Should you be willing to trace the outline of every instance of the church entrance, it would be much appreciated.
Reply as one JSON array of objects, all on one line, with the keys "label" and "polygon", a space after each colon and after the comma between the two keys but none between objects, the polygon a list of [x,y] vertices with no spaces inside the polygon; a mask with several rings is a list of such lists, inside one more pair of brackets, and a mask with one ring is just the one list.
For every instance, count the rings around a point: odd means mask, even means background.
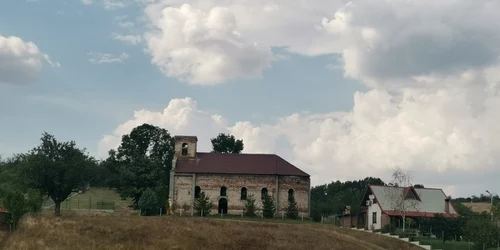
[{"label": "church entrance", "polygon": [[221,213],[223,214],[227,214],[228,206],[228,202],[226,198],[221,198],[219,199],[218,208],[218,213],[221,214]]}]

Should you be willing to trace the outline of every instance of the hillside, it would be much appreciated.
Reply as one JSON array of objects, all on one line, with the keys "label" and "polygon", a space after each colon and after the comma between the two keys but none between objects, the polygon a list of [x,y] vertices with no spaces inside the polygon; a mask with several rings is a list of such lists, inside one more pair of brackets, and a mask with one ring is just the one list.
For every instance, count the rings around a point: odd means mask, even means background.
[{"label": "hillside", "polygon": [[50,216],[36,217],[28,217],[23,220],[19,228],[5,243],[5,249],[9,250],[20,249],[70,249],[74,250],[85,249],[239,249],[243,250],[258,249],[319,249],[334,249],[351,250],[369,249],[382,250],[386,249],[411,250],[421,249],[401,241],[383,236],[334,227],[330,225],[297,223],[293,224],[219,219],[212,219],[180,217],[147,217],[82,214],[71,214],[67,210],[65,218],[55,218]]},{"label": "hillside", "polygon": [[491,207],[490,203],[486,203],[482,202],[472,203],[466,202],[461,204],[468,207],[474,212],[480,213],[485,212],[490,212]]}]

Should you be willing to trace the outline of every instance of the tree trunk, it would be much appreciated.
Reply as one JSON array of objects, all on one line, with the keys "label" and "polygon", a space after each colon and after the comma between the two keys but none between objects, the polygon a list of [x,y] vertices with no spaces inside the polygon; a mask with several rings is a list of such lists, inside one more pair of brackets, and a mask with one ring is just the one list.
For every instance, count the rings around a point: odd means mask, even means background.
[{"label": "tree trunk", "polygon": [[59,201],[55,201],[55,216],[61,216],[60,206],[61,202]]},{"label": "tree trunk", "polygon": [[404,232],[405,231],[405,227],[406,221],[405,222],[406,217],[404,213],[403,215],[403,227],[402,231]]}]

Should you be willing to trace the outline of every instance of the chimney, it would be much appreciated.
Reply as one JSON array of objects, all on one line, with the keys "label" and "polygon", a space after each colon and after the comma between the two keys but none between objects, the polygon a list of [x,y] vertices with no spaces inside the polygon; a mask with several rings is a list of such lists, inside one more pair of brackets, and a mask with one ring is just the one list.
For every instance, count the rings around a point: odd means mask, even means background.
[{"label": "chimney", "polygon": [[445,200],[445,213],[448,214],[449,212],[450,200],[451,199],[447,198]]}]

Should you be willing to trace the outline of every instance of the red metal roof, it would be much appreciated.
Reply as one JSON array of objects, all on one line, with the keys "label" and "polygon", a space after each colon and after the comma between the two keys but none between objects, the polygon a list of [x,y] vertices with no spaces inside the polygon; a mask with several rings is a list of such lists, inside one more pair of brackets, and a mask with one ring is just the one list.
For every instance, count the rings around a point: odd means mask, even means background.
[{"label": "red metal roof", "polygon": [[196,158],[184,158],[186,159],[179,158],[176,163],[175,172],[178,173],[207,173],[230,174],[244,174],[267,175],[284,175],[309,177],[309,174],[306,173],[275,154],[233,154],[211,153],[197,153]]}]

